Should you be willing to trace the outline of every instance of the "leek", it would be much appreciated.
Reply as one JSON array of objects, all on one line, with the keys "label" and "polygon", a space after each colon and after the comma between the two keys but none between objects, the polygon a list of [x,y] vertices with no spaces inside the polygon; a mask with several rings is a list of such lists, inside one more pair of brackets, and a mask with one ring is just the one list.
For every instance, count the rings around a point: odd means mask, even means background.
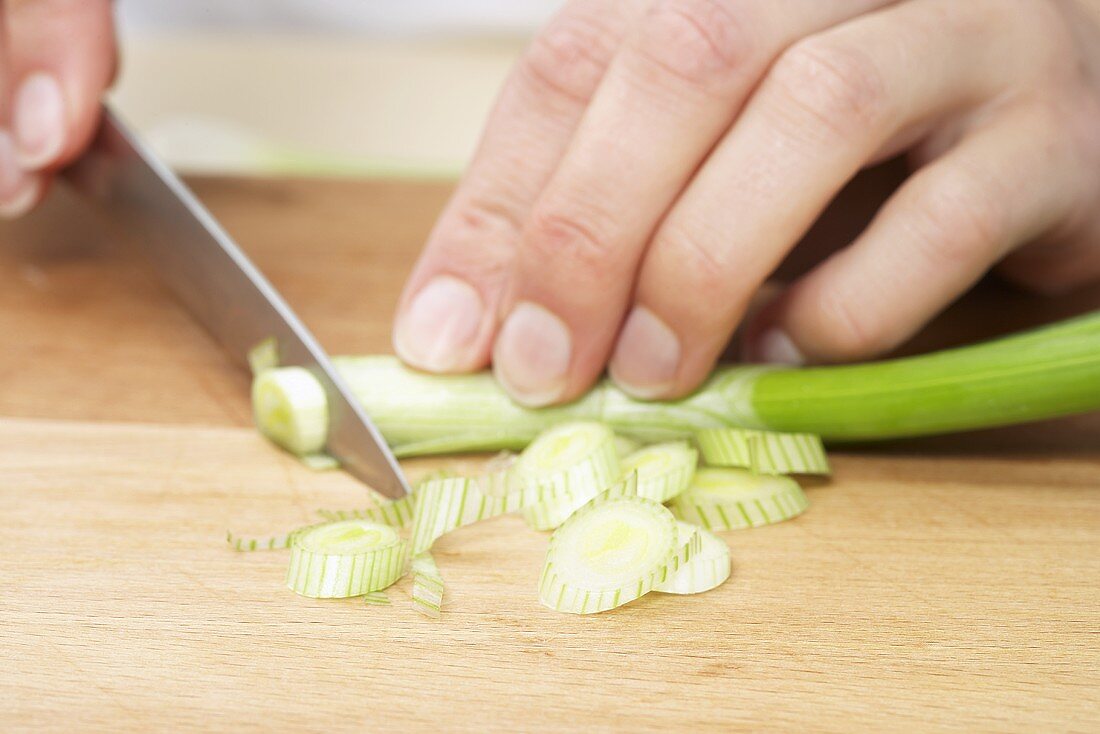
[{"label": "leek", "polygon": [[719,368],[697,392],[678,401],[652,402],[633,400],[606,380],[571,405],[529,410],[513,402],[488,373],[444,376],[427,375],[405,367],[394,357],[382,356],[336,358],[335,363],[398,456],[523,448],[541,431],[565,421],[601,421],[619,434],[645,442],[685,439],[706,428],[736,427],[818,434],[828,441],[870,440],[950,432],[1014,424],[1100,409],[1100,316],[1098,312],[1035,330],[981,344],[920,356],[856,365],[786,369],[734,366]]}]

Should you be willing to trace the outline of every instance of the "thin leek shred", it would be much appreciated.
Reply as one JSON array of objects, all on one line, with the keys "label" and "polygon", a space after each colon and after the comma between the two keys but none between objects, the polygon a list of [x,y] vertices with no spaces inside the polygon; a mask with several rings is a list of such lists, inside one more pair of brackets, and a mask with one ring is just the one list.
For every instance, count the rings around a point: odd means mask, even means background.
[{"label": "thin leek shred", "polygon": [[416,492],[417,510],[414,517],[411,534],[412,552],[416,555],[427,551],[438,538],[447,533],[469,524],[515,510],[520,507],[520,495],[491,496],[482,492],[477,481],[473,479],[442,479],[428,482],[420,486]]},{"label": "thin leek shred", "polygon": [[426,552],[414,556],[411,566],[413,577],[412,597],[414,608],[420,613],[432,618],[438,618],[441,614],[444,592],[444,582],[433,557],[430,553]]},{"label": "thin leek shred", "polygon": [[747,468],[756,473],[769,474],[808,474],[827,475],[831,472],[821,439],[817,435],[802,433],[781,433],[746,429],[724,428],[703,430],[696,434],[696,439],[706,463],[712,466],[727,466]]},{"label": "thin leek shred", "polygon": [[375,591],[373,592],[368,592],[363,595],[364,602],[368,605],[390,605],[391,601],[385,593],[384,591]]},{"label": "thin leek shred", "polygon": [[696,471],[691,487],[670,501],[670,508],[678,519],[712,530],[727,530],[748,528],[771,524],[786,520],[801,514],[808,506],[808,501],[796,481],[786,476],[756,475],[747,470],[730,468],[702,468]]},{"label": "thin leek shred", "polygon": [[362,519],[395,527],[406,527],[413,521],[416,494],[398,500],[382,502],[373,507],[360,509],[346,510],[318,510],[318,514],[323,518],[329,521],[356,519]]},{"label": "thin leek shred", "polygon": [[241,551],[276,550],[289,548],[293,537],[298,530],[287,534],[265,538],[243,538],[235,535],[231,532],[227,532],[227,542],[234,550]]},{"label": "thin leek shred", "polygon": [[360,520],[349,520],[313,526],[294,533],[291,542],[291,556],[287,576],[287,586],[298,594],[315,598],[341,598],[357,596],[387,588],[403,575],[408,555],[408,545],[391,526]]},{"label": "thin leek shred", "polygon": [[613,609],[641,597],[676,574],[701,548],[701,539],[693,530],[685,540],[680,535],[676,521],[668,509],[656,502],[624,491],[619,487],[596,497],[566,520],[552,535],[539,586],[540,602],[557,611],[578,614],[589,614]]},{"label": "thin leek shred", "polygon": [[266,370],[278,367],[280,362],[277,341],[273,336],[262,341],[250,350],[247,355],[247,360],[251,371],[254,376]]},{"label": "thin leek shred", "polygon": [[717,587],[730,577],[731,569],[730,550],[726,542],[708,530],[682,521],[676,521],[680,539],[689,538],[691,533],[697,533],[701,542],[700,550],[685,564],[669,578],[656,586],[654,590],[664,593],[685,595],[705,592]]},{"label": "thin leek shred", "polygon": [[340,464],[338,460],[328,454],[318,453],[316,454],[308,454],[300,457],[301,462],[308,468],[314,471],[327,471],[339,468]]}]

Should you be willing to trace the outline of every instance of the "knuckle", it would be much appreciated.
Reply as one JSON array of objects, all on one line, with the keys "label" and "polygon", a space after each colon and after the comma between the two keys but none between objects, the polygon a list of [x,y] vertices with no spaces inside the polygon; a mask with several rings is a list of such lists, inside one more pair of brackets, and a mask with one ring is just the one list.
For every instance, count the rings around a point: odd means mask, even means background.
[{"label": "knuckle", "polygon": [[956,166],[951,172],[939,177],[935,185],[924,191],[925,203],[921,210],[924,222],[924,235],[922,239],[922,251],[935,267],[968,265],[976,256],[990,256],[998,250],[1004,236],[1006,215],[993,190],[994,185],[963,166]]},{"label": "knuckle", "polygon": [[682,82],[708,89],[727,85],[740,66],[754,54],[753,37],[746,29],[751,25],[744,20],[745,10],[735,10],[729,0],[661,0],[653,6],[641,27],[638,44],[638,53],[663,72]]},{"label": "knuckle", "polygon": [[726,247],[715,247],[709,237],[670,229],[660,232],[654,243],[654,249],[664,252],[672,252],[676,254],[678,267],[688,273],[692,282],[703,283],[724,280],[726,275],[736,268],[730,253]]},{"label": "knuckle", "polygon": [[469,199],[457,207],[454,214],[458,227],[472,239],[507,237],[512,236],[520,230],[521,224],[514,207],[511,203],[483,196]]},{"label": "knuckle", "polygon": [[855,49],[840,45],[827,38],[813,37],[795,44],[779,58],[771,75],[772,82],[778,86],[783,102],[831,134],[848,138],[856,131],[874,128],[884,115],[886,98],[884,82],[879,71],[866,55]]},{"label": "knuckle", "polygon": [[860,308],[855,300],[845,296],[836,289],[827,289],[819,295],[817,312],[822,326],[821,333],[828,344],[833,358],[843,360],[857,359],[875,354],[888,348],[887,333],[872,309]]},{"label": "knuckle", "polygon": [[550,91],[585,105],[593,94],[614,51],[615,35],[598,20],[576,13],[566,12],[556,18],[535,38],[520,64],[520,70],[539,88]]},{"label": "knuckle", "polygon": [[607,270],[615,255],[615,249],[610,240],[583,216],[543,207],[537,207],[531,216],[529,226],[524,237],[525,249],[534,256],[536,262],[582,272],[602,272]]},{"label": "knuckle", "polygon": [[509,203],[485,198],[480,198],[463,202],[457,205],[442,218],[432,236],[432,240],[453,267],[479,281],[496,282],[504,277],[509,263],[512,246],[520,229],[520,223]]}]

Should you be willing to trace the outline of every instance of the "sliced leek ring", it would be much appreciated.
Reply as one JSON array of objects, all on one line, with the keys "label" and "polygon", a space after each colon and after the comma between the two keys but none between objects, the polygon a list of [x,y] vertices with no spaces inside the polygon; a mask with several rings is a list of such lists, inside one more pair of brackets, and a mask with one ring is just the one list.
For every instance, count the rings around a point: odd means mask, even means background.
[{"label": "sliced leek ring", "polygon": [[557,493],[575,492],[594,485],[593,495],[618,478],[619,466],[614,433],[605,424],[590,422],[574,422],[559,425],[540,434],[519,456],[514,465],[514,470],[522,482],[551,488]]},{"label": "sliced leek ring", "polygon": [[252,399],[255,422],[259,430],[276,444],[299,456],[311,455],[321,453],[327,439],[328,410],[326,394],[320,382],[307,370],[301,367],[284,367],[263,370],[254,377],[252,388]]},{"label": "sliced leek ring", "polygon": [[669,507],[678,519],[712,530],[740,529],[776,523],[796,516],[808,508],[808,501],[796,481],[786,476],[757,475],[745,469],[725,468],[700,468],[696,472],[690,487],[670,501]]},{"label": "sliced leek ring", "polygon": [[552,495],[551,499],[536,503],[525,503],[524,516],[529,525],[538,530],[549,530],[558,526],[575,511],[619,478],[621,471],[613,432],[604,424],[588,422],[574,422],[557,426],[539,435],[520,455],[513,468],[513,481],[527,487],[535,487]]},{"label": "sliced leek ring", "polygon": [[683,442],[669,442],[650,445],[632,453],[622,459],[621,466],[625,474],[636,470],[638,477],[638,495],[658,502],[663,503],[685,490],[689,486],[697,465],[698,452]]},{"label": "sliced leek ring", "polygon": [[696,438],[706,463],[712,466],[743,467],[762,474],[814,474],[827,475],[831,472],[821,438],[815,434],[803,433],[786,433],[734,428],[718,428],[699,431]]},{"label": "sliced leek ring", "polygon": [[407,558],[408,545],[392,526],[361,520],[347,520],[311,526],[293,534],[290,544],[291,557],[287,575],[287,586],[298,594],[314,598],[340,598],[358,596],[386,588],[394,583],[403,574]]},{"label": "sliced leek ring", "polygon": [[673,594],[693,594],[705,592],[720,585],[729,578],[731,571],[730,549],[726,541],[707,530],[679,520],[677,524],[680,539],[690,538],[691,533],[698,533],[701,543],[699,552],[669,578],[655,587],[655,591]]},{"label": "sliced leek ring", "polygon": [[620,484],[615,491],[602,494],[572,515],[556,530],[551,538],[539,587],[540,600],[545,606],[561,612],[587,614],[609,610],[639,598],[675,573],[699,548],[698,536],[693,533],[691,539],[681,545],[675,519],[667,509],[652,500],[622,494]]}]

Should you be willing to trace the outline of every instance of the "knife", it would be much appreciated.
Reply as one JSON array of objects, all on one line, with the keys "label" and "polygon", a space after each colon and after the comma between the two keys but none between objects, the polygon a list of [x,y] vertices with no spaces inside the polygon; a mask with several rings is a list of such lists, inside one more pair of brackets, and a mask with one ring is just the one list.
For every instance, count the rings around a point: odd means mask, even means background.
[{"label": "knife", "polygon": [[321,383],[328,396],[329,417],[327,451],[352,475],[389,497],[400,497],[411,491],[391,451],[320,345],[278,293],[192,193],[109,108],[105,108],[100,130],[87,153],[64,172],[65,179],[124,235],[132,236],[147,254],[160,275],[189,310],[238,364],[246,365],[249,351],[266,339],[275,338],[281,364],[307,367]]}]

